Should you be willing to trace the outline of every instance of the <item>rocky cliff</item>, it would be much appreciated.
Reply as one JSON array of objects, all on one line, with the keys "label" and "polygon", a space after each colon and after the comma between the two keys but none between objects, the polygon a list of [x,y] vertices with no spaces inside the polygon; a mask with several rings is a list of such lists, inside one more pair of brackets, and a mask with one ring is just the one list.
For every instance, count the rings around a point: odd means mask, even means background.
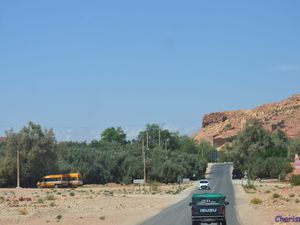
[{"label": "rocky cliff", "polygon": [[198,141],[205,140],[209,141],[215,146],[220,146],[229,141],[241,131],[248,122],[257,120],[261,122],[265,128],[271,131],[278,129],[283,130],[290,138],[294,138],[300,136],[300,94],[290,97],[292,98],[275,103],[263,105],[251,110],[244,110],[217,112],[208,114],[203,117],[202,128],[198,133],[194,135],[194,139]]}]

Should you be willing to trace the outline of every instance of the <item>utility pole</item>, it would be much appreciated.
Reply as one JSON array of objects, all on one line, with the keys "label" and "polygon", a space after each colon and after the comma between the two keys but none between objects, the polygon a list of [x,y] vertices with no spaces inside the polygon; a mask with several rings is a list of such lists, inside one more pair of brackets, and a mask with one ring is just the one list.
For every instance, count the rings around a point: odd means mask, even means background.
[{"label": "utility pole", "polygon": [[144,184],[146,184],[146,158],[144,146],[144,139],[142,139],[142,153],[143,157],[144,171]]},{"label": "utility pole", "polygon": [[19,150],[17,150],[17,188],[20,188],[20,172],[19,157]]},{"label": "utility pole", "polygon": [[146,150],[149,150],[149,135],[147,130],[146,135]]},{"label": "utility pole", "polygon": [[159,141],[158,139],[159,142],[158,144],[160,147],[161,143],[161,135],[160,126],[158,131]]}]

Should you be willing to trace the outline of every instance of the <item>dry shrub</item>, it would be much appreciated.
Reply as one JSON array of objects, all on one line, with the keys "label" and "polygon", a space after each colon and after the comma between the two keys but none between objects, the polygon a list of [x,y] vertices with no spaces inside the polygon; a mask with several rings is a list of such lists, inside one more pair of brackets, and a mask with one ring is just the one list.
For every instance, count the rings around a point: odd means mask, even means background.
[{"label": "dry shrub", "polygon": [[281,196],[277,193],[274,193],[273,196],[273,198],[279,198]]},{"label": "dry shrub", "polygon": [[262,204],[262,200],[259,198],[255,198],[257,197],[253,198],[250,200],[251,205],[252,204],[256,204],[254,205],[261,204]]},{"label": "dry shrub", "polygon": [[20,208],[22,209],[18,209],[20,215],[28,215],[28,210],[25,208]]},{"label": "dry shrub", "polygon": [[52,200],[50,201],[54,200],[55,200],[55,199],[54,195],[47,195],[46,198],[46,200]]}]

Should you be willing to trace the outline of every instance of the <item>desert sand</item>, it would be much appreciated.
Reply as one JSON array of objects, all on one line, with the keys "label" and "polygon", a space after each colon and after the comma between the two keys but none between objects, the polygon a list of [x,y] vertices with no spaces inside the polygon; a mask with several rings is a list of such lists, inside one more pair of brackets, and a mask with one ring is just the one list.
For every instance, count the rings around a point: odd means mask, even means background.
[{"label": "desert sand", "polygon": [[[234,185],[236,202],[236,208],[239,220],[242,225],[254,225],[252,224],[269,225],[281,224],[283,225],[287,224],[292,225],[300,224],[299,222],[284,222],[280,223],[275,221],[277,216],[288,217],[300,217],[300,187],[293,187],[287,183],[283,183],[273,180],[274,181],[266,180],[261,182],[255,181],[255,190],[251,189],[244,189],[241,184],[241,181],[237,180],[233,180]],[[261,200],[261,203],[254,204],[250,202],[255,198]]]},{"label": "desert sand", "polygon": [[87,186],[74,189],[45,189],[27,188],[17,189],[13,188],[9,189],[0,189],[0,225],[16,225],[14,224],[26,225],[60,224],[67,225],[92,224],[115,225],[132,225],[140,223],[159,212],[163,209],[177,202],[186,197],[194,188],[194,184],[174,184],[166,185],[158,184],[153,186],[150,193],[150,186],[140,186],[112,184]]}]

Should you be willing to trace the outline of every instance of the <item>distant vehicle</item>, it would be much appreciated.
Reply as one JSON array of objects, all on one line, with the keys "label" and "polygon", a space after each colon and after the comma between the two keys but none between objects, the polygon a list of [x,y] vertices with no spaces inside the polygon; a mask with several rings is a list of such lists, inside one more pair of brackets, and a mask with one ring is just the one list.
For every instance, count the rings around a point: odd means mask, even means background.
[{"label": "distant vehicle", "polygon": [[68,176],[64,174],[59,174],[57,175],[50,175],[44,176],[41,180],[37,182],[37,187],[40,188],[51,188],[68,187],[69,185],[69,176]]},{"label": "distant vehicle", "polygon": [[242,179],[244,176],[241,170],[239,169],[233,169],[232,174],[232,179]]},{"label": "distant vehicle", "polygon": [[198,190],[204,189],[209,190],[210,188],[209,181],[204,179],[202,180],[200,180],[198,184]]},{"label": "distant vehicle", "polygon": [[192,225],[199,225],[202,223],[216,223],[219,225],[226,225],[226,205],[229,205],[229,202],[225,201],[226,198],[225,195],[218,193],[203,193],[199,194],[194,194],[192,197],[192,202],[188,203],[191,207],[191,213]]},{"label": "distant vehicle", "polygon": [[83,185],[83,184],[80,173],[71,173],[67,174],[70,176],[70,183],[72,187],[84,186]]},{"label": "distant vehicle", "polygon": [[57,188],[72,187],[76,187],[84,185],[81,179],[81,175],[78,173],[70,173],[68,174],[64,174],[50,175],[44,176],[41,180],[37,182],[37,187],[40,188]]}]

